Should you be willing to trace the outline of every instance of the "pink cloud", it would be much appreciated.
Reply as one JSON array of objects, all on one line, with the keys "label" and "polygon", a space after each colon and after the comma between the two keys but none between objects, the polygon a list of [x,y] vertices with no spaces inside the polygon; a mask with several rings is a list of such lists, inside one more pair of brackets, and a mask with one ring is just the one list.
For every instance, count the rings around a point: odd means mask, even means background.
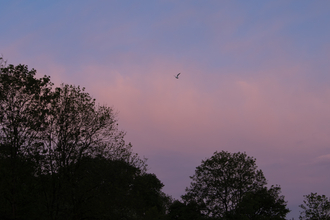
[{"label": "pink cloud", "polygon": [[[150,73],[136,72],[128,76],[120,76],[120,70],[114,71],[105,67],[99,70],[92,66],[88,72],[92,69],[98,73],[98,80],[91,83],[89,87],[100,102],[112,105],[120,111],[119,117],[125,125],[125,130],[134,132],[150,132],[153,136],[168,135],[170,139],[179,134],[181,139],[189,139],[198,143],[201,135],[208,137],[207,143],[211,146],[218,146],[222,143],[229,143],[234,136],[239,136],[255,142],[274,142],[279,144],[278,150],[284,148],[292,152],[301,147],[295,143],[302,142],[306,149],[316,138],[320,145],[330,142],[327,133],[325,119],[329,118],[327,113],[330,109],[330,105],[325,102],[330,96],[329,91],[321,91],[317,93],[310,91],[304,85],[303,79],[299,79],[297,85],[287,84],[281,84],[284,74],[269,73],[255,80],[230,77],[213,76],[212,80],[219,82],[218,89],[212,93],[202,90],[195,85],[188,71],[183,72],[180,79],[176,80],[173,76],[177,69],[174,63],[170,69],[165,70],[156,66],[150,67]],[[190,146],[181,146],[183,151]],[[291,145],[289,150],[286,145]]]},{"label": "pink cloud", "polygon": [[[330,91],[326,86],[315,91],[310,89],[308,80],[304,78],[304,68],[296,65],[274,69],[266,69],[253,78],[226,76],[210,76],[218,85],[216,90],[209,91],[199,85],[189,73],[191,70],[174,63],[172,64],[160,64],[149,67],[149,72],[139,72],[132,66],[133,75],[120,75],[121,69],[113,70],[107,67],[90,67],[86,73],[94,69],[98,73],[98,77],[87,77],[88,81],[96,80],[86,88],[102,103],[108,103],[119,111],[119,125],[128,132],[128,141],[132,141],[134,147],[137,152],[149,158],[151,170],[160,176],[165,183],[167,190],[177,196],[179,190],[182,195],[184,187],[189,184],[188,176],[193,174],[193,169],[206,157],[210,157],[214,151],[227,150],[232,152],[245,151],[250,155],[257,158],[257,165],[263,170],[270,184],[282,184],[283,192],[291,202],[299,204],[301,199],[296,196],[306,194],[314,188],[325,191],[320,184],[330,180],[319,173],[317,168],[312,168],[307,164],[322,153],[330,143],[328,122],[329,118],[330,105],[327,101],[330,97]],[[188,162],[182,161],[180,172],[166,169],[164,163],[160,164],[155,158],[166,153],[182,155],[181,161],[185,157],[196,158]],[[179,161],[170,161],[174,158],[167,154],[168,163],[179,165]],[[180,79],[176,80],[173,75],[177,73],[179,68],[182,73]],[[185,175],[182,179],[174,180],[174,176],[180,176]],[[291,79],[286,81],[287,77]]]}]

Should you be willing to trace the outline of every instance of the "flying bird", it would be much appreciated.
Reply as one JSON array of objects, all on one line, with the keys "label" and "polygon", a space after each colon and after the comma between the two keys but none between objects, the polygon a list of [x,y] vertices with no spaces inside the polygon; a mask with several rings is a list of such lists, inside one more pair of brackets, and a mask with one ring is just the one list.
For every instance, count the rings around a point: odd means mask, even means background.
[{"label": "flying bird", "polygon": [[178,73],[175,77],[177,79],[179,79],[179,75],[182,73]]}]

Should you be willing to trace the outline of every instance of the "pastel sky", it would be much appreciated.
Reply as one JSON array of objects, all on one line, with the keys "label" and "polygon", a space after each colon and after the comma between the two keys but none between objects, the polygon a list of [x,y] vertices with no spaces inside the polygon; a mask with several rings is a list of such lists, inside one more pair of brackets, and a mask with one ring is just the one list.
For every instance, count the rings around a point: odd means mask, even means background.
[{"label": "pastel sky", "polygon": [[[314,192],[330,196],[330,39],[330,1],[325,0],[313,1],[306,0],[292,1],[283,0],[269,1],[258,0],[252,1],[185,0],[97,1],[82,0],[78,1],[65,0],[51,1],[36,0],[32,1],[18,1],[0,0],[0,52],[8,62],[16,65],[21,63],[37,70],[38,76],[49,75],[55,84],[65,83],[83,86],[101,104],[111,106],[117,111],[120,128],[127,132],[126,141],[132,143],[134,151],[148,159],[149,172],[155,173],[165,186],[163,191],[179,199],[190,182],[189,178],[203,159],[211,157],[215,151],[244,152],[256,158],[258,167],[263,170],[269,185],[279,184],[292,212],[287,217],[298,219],[299,213],[298,205],[302,203],[304,195]],[[179,81],[173,77],[181,71]]]}]

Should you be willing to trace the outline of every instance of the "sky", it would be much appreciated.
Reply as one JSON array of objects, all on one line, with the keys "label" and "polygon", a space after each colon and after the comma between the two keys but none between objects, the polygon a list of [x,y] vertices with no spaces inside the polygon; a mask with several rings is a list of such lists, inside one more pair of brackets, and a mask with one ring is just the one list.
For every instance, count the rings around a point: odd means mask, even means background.
[{"label": "sky", "polygon": [[[80,85],[101,104],[112,107],[116,110],[120,128],[127,132],[126,141],[132,143],[134,152],[148,159],[149,172],[154,173],[165,184],[163,191],[178,200],[185,192],[185,188],[190,185],[190,178],[201,161],[211,157],[215,151],[243,152],[255,158],[258,168],[263,171],[269,186],[279,184],[291,211],[287,217],[298,219],[300,207],[303,202],[303,196],[315,192],[330,197],[330,61],[330,1],[324,0],[315,1],[259,0],[246,1],[190,0],[93,1],[87,0],[74,1],[70,0],[46,1],[41,0],[23,1],[0,0],[0,52],[8,64],[25,64],[37,70],[37,76],[49,75],[57,87],[62,83]],[[173,77],[180,72],[179,80]]]}]

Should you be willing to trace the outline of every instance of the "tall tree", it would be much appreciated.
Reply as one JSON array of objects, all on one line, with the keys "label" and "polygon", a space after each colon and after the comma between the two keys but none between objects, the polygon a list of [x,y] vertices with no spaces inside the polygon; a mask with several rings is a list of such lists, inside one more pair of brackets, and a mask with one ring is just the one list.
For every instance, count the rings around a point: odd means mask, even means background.
[{"label": "tall tree", "polygon": [[330,199],[324,195],[319,195],[316,193],[312,193],[308,195],[304,195],[305,198],[303,202],[305,204],[301,204],[299,207],[303,209],[300,213],[299,219],[304,220],[312,220],[316,219],[321,220],[330,220]]},{"label": "tall tree", "polygon": [[[146,167],[145,160],[140,159],[137,155],[132,152],[130,144],[126,144],[124,140],[125,132],[119,130],[117,122],[112,108],[105,106],[96,105],[95,100],[91,96],[78,86],[66,85],[63,84],[52,92],[49,105],[46,107],[49,114],[46,120],[47,127],[44,131],[44,143],[46,151],[42,155],[44,159],[40,164],[40,173],[45,175],[49,174],[50,182],[45,192],[48,214],[54,219],[61,219],[60,214],[65,207],[62,201],[68,194],[75,195],[74,191],[75,177],[79,169],[80,161],[87,157],[95,158],[100,157],[111,160],[120,160],[144,172],[146,171]],[[50,192],[48,188],[52,189]]]},{"label": "tall tree", "polygon": [[[91,98],[89,94],[79,87],[64,85],[52,90],[49,76],[38,79],[35,77],[36,71],[24,65],[15,66],[11,65],[7,66],[0,62],[1,66],[0,73],[0,218],[18,219],[24,216],[25,220],[27,215],[32,219],[43,217],[42,219],[75,219],[77,215],[67,213],[78,213],[79,208],[90,195],[82,193],[78,185],[87,186],[90,179],[86,177],[86,158],[90,158],[94,163],[88,162],[96,169],[95,174],[105,168],[95,164],[105,164],[109,169],[113,169],[107,179],[92,182],[96,188],[102,188],[105,182],[117,184],[115,188],[120,185],[133,187],[128,183],[147,173],[145,160],[139,158],[137,154],[133,153],[131,144],[126,144],[124,140],[125,133],[119,130],[116,118],[112,108],[95,104],[95,100]],[[119,178],[121,172],[114,173],[113,170],[121,170],[125,173],[135,173],[129,176],[121,183],[114,181]],[[155,183],[154,187],[158,190],[163,186]],[[125,164],[119,169],[113,164]],[[123,197],[127,190],[123,190],[121,195],[116,198]],[[88,175],[92,176],[92,171],[88,170]],[[104,198],[114,201],[109,196]],[[122,202],[117,204],[125,206]]]},{"label": "tall tree", "polygon": [[190,187],[186,189],[186,194],[181,198],[186,202],[195,202],[203,208],[202,213],[210,217],[223,217],[230,211],[234,210],[242,199],[245,194],[249,192],[253,192],[258,190],[265,186],[266,180],[262,171],[257,169],[254,158],[248,156],[244,153],[231,153],[224,151],[220,152],[215,152],[211,158],[202,161],[201,165],[197,167],[194,175],[190,177],[192,180]]},{"label": "tall tree", "polygon": [[124,141],[125,133],[118,129],[116,115],[110,107],[97,105],[91,96],[78,86],[62,85],[53,90],[49,77],[45,76],[39,79],[35,77],[36,71],[24,65],[14,66],[10,64],[7,68],[0,58],[0,210],[0,219],[71,219],[125,219],[130,220],[147,219],[163,219],[170,199],[161,191],[163,184],[155,175],[146,173],[146,160],[133,153],[131,144]]},{"label": "tall tree", "polygon": [[1,190],[0,188],[2,214],[14,219],[26,215],[27,211],[24,207],[32,202],[31,197],[28,196],[32,192],[33,186],[31,181],[35,173],[36,160],[40,159],[38,156],[42,148],[41,132],[46,128],[43,122],[47,114],[43,107],[47,101],[47,96],[51,89],[51,85],[49,77],[45,76],[39,79],[35,78],[36,71],[34,69],[30,70],[24,65],[13,66],[13,65],[6,66],[5,63],[0,63],[2,65],[0,71],[0,160]]}]

